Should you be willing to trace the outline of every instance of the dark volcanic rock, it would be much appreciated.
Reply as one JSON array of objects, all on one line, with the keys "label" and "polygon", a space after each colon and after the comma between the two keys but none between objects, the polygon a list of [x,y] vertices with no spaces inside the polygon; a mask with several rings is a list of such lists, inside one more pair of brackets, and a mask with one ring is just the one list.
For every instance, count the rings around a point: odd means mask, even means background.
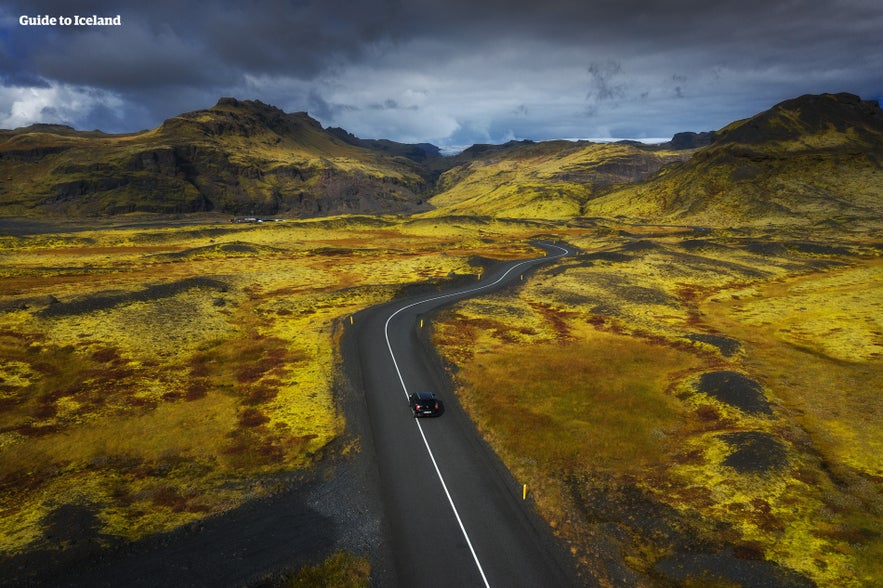
[{"label": "dark volcanic rock", "polygon": [[673,150],[687,150],[694,149],[710,145],[716,133],[712,132],[703,132],[699,133],[691,132],[683,132],[675,134],[669,142],[663,144],[663,146]]},{"label": "dark volcanic rock", "polygon": [[705,393],[725,403],[738,408],[746,413],[771,415],[772,411],[759,383],[736,371],[717,371],[702,374],[695,391]]},{"label": "dark volcanic rock", "polygon": [[749,432],[736,432],[719,435],[721,439],[734,448],[733,452],[723,460],[722,465],[731,467],[740,473],[762,473],[783,468],[788,462],[786,447],[782,442],[769,433],[747,431]]},{"label": "dark volcanic rock", "polygon": [[739,341],[725,336],[701,333],[695,333],[687,336],[688,340],[706,343],[714,346],[718,348],[724,357],[731,357],[741,349],[741,345]]},{"label": "dark volcanic rock", "polygon": [[40,311],[38,315],[42,317],[50,317],[71,316],[98,311],[133,302],[141,302],[173,297],[182,292],[194,289],[203,289],[211,291],[226,291],[229,285],[214,279],[203,277],[184,279],[169,283],[150,286],[142,290],[122,294],[116,293],[98,294],[82,297],[73,301],[63,303],[57,301]]}]

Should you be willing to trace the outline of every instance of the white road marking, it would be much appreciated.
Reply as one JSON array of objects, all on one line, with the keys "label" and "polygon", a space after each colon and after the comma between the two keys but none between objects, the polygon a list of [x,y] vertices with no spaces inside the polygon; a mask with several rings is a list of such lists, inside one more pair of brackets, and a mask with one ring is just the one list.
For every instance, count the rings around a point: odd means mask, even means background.
[{"label": "white road marking", "polygon": [[[390,323],[394,317],[406,310],[425,303],[469,294],[493,287],[501,282],[514,271],[524,266],[537,263],[537,259],[531,259],[514,265],[493,282],[484,284],[475,288],[433,297],[408,304],[398,309],[387,318],[384,327],[384,335],[391,358],[406,398],[409,399],[409,393],[392,347],[388,332]],[[437,475],[474,560],[486,588],[491,588],[489,583],[445,481],[437,463],[419,420],[415,419],[417,426]],[[561,254],[545,259],[546,261],[559,258],[567,255],[567,249],[551,244],[546,245],[562,250]]]}]

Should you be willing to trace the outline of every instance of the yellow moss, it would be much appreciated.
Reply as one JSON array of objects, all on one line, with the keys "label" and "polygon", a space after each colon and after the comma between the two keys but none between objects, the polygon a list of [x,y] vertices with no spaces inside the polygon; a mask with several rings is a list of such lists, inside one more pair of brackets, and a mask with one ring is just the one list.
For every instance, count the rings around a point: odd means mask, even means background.
[{"label": "yellow moss", "polygon": [[[97,517],[103,525],[103,532],[127,539],[134,540],[153,534],[166,532],[200,519],[205,518],[205,512],[195,512],[179,511],[166,507],[158,507],[149,502],[140,504],[136,502],[132,506],[125,508],[113,508],[102,510]],[[146,509],[139,512],[137,508]]]},{"label": "yellow moss", "polygon": [[[143,459],[156,460],[173,453],[183,453],[195,456],[215,455],[223,444],[224,436],[235,424],[235,399],[219,394],[213,394],[201,399],[185,403],[164,403],[146,414],[112,419],[98,420],[86,425],[71,427],[62,435],[53,435],[30,439],[20,438],[14,456],[5,454],[4,467],[9,468],[13,463],[31,469],[57,462],[84,463],[97,456],[138,456]],[[187,432],[186,438],[181,436],[182,430]]]},{"label": "yellow moss", "polygon": [[814,430],[826,431],[823,440],[825,448],[837,456],[839,460],[873,476],[883,476],[883,437],[879,427],[874,427],[875,423],[879,424],[877,409],[872,407],[868,409],[869,414],[854,418],[851,412],[846,415],[840,414],[836,417],[813,417],[807,420]]},{"label": "yellow moss", "polygon": [[816,447],[836,462],[847,463],[859,470],[876,476],[881,473],[880,448],[883,443],[877,387],[871,383],[879,371],[883,341],[880,319],[883,304],[880,261],[868,261],[859,266],[825,273],[815,273],[765,285],[751,298],[715,296],[704,307],[706,316],[719,328],[744,341],[757,370],[765,376],[779,402],[803,412],[801,422],[813,436]]},{"label": "yellow moss", "polygon": [[740,305],[738,311],[745,323],[755,326],[775,322],[777,336],[786,342],[810,348],[840,361],[861,362],[883,358],[883,272],[883,264],[875,264],[833,272],[822,276],[814,275],[766,288],[763,297]]},{"label": "yellow moss", "polygon": [[43,530],[40,524],[43,519],[49,512],[48,508],[40,506],[36,506],[28,508],[19,508],[14,510],[6,508],[0,511],[0,549],[0,553],[11,553],[26,547],[40,539]]},{"label": "yellow moss", "polygon": [[[667,375],[691,364],[689,356],[671,349],[593,330],[585,325],[572,324],[573,341],[563,347],[554,341],[515,345],[500,325],[487,321],[495,316],[484,314],[485,322],[464,328],[462,320],[457,318],[439,325],[436,340],[444,354],[461,368],[457,375],[464,383],[461,400],[507,461],[513,465],[527,456],[535,463],[555,464],[566,469],[579,468],[601,471],[640,471],[649,464],[657,463],[665,449],[667,432],[679,422],[678,407],[665,393]],[[464,357],[455,344],[459,341],[475,351],[473,357]],[[531,373],[531,379],[522,378],[525,373]]]},{"label": "yellow moss", "polygon": [[283,588],[307,588],[315,586],[334,586],[338,588],[366,588],[371,585],[371,569],[370,562],[365,558],[342,552],[336,552],[316,566],[305,565],[293,576],[289,577],[284,583],[280,584]]},{"label": "yellow moss", "polygon": [[202,290],[182,293],[168,299],[122,304],[112,309],[59,319],[49,319],[44,322],[42,330],[57,346],[80,346],[86,341],[103,342],[112,341],[129,355],[137,357],[152,356],[162,353],[186,353],[201,342],[230,336],[236,333],[236,327],[230,324],[229,319],[213,302],[220,294]]},{"label": "yellow moss", "polygon": [[682,154],[667,152],[646,152],[631,146],[615,144],[569,143],[558,141],[551,141],[500,152],[492,151],[467,164],[455,167],[441,175],[440,182],[443,191],[429,200],[437,209],[420,216],[427,218],[455,214],[474,215],[478,214],[510,218],[567,219],[579,215],[583,204],[593,195],[595,178],[604,177],[606,184],[627,181],[611,170],[619,163],[630,165],[650,165],[681,158]]},{"label": "yellow moss", "polygon": [[26,386],[35,374],[31,368],[30,364],[20,361],[3,361],[0,365],[0,392],[0,398],[10,397],[16,394],[15,388],[20,388]]},{"label": "yellow moss", "polygon": [[[821,489],[810,487],[792,477],[790,472],[758,474],[740,474],[720,464],[733,449],[712,433],[693,437],[688,440],[685,450],[694,449],[703,453],[699,463],[674,465],[669,470],[677,484],[671,492],[676,496],[695,487],[711,489],[712,504],[699,509],[703,516],[727,523],[738,535],[740,540],[762,548],[767,558],[810,577],[847,586],[860,586],[855,574],[854,556],[835,541],[821,537],[818,530],[825,524],[824,515],[826,508],[821,499]],[[688,517],[694,509],[687,504],[668,500],[672,505],[683,510]],[[807,467],[796,454],[791,454],[792,469]],[[822,560],[825,566],[818,567]]]}]

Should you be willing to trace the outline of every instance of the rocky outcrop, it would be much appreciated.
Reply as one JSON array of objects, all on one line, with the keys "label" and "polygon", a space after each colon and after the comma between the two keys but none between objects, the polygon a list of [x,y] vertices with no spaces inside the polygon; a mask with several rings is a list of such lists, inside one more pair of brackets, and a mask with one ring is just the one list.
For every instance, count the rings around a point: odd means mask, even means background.
[{"label": "rocky outcrop", "polygon": [[372,139],[361,139],[339,127],[333,127],[326,130],[336,137],[352,145],[377,150],[391,155],[404,157],[416,162],[423,162],[432,158],[441,157],[441,152],[438,147],[429,143],[405,144],[383,139],[378,140]]},{"label": "rocky outcrop", "polygon": [[676,133],[670,141],[662,144],[662,147],[674,150],[688,150],[697,149],[709,145],[714,138],[715,132],[702,132],[698,133],[692,132],[682,132]]}]

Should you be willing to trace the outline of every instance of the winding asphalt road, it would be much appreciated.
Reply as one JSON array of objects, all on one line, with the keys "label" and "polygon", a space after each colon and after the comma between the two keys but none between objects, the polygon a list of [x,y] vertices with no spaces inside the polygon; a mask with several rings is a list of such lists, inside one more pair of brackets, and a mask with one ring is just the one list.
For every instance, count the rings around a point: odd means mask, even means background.
[{"label": "winding asphalt road", "polygon": [[[548,256],[499,264],[470,285],[396,301],[364,311],[356,317],[354,327],[367,406],[380,475],[384,506],[398,584],[404,587],[432,586],[461,587],[570,586],[578,583],[573,566],[547,526],[522,499],[522,488],[483,440],[450,391],[446,376],[418,336],[419,320],[430,311],[464,298],[486,294],[518,282],[530,269],[574,253],[569,247],[538,242]],[[419,390],[434,391],[444,402],[445,412],[438,418],[416,420],[412,417],[406,395]]]}]

